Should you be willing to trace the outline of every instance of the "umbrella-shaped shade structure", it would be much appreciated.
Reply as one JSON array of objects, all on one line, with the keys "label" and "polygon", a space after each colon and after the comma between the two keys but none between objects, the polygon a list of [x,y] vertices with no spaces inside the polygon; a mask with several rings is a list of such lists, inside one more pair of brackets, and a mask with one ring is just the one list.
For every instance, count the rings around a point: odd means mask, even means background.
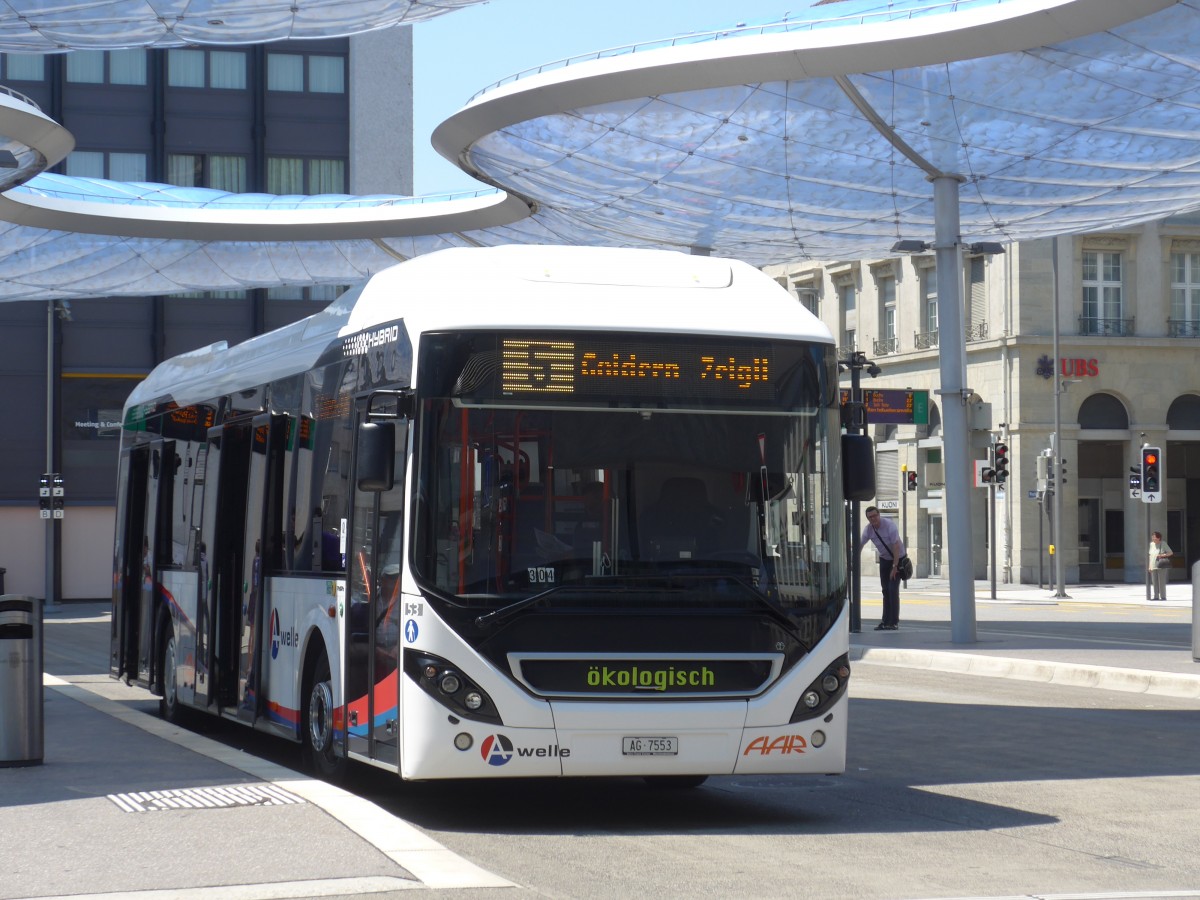
[{"label": "umbrella-shaped shade structure", "polygon": [[291,0],[285,4],[274,0],[79,0],[75,2],[48,2],[44,0],[7,0],[0,9],[0,52],[50,53],[76,49],[104,50],[137,47],[165,47],[200,44],[229,45],[292,39],[341,36],[428,19],[484,0],[350,0],[332,3],[327,0]]}]

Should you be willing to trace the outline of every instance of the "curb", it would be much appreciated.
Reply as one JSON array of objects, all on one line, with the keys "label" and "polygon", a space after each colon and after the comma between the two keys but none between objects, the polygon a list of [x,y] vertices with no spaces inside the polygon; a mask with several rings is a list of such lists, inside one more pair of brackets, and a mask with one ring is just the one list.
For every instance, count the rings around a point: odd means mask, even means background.
[{"label": "curb", "polygon": [[850,645],[850,660],[866,663],[990,677],[1005,678],[1180,698],[1200,699],[1200,675],[1175,674],[1153,671],[951,652],[866,647],[862,645]]}]

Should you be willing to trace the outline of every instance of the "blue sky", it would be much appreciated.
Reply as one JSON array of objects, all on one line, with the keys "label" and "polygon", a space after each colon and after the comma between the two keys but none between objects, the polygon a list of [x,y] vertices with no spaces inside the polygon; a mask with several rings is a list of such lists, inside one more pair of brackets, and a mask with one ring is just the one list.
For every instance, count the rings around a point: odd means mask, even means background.
[{"label": "blue sky", "polygon": [[778,20],[808,8],[813,0],[606,0],[493,0],[486,4],[453,12],[434,20],[414,25],[414,187],[417,195],[476,189],[479,185],[431,149],[429,138],[434,128],[463,105],[474,93],[516,72],[567,57],[603,49],[694,32],[728,28],[742,22],[755,24]]}]

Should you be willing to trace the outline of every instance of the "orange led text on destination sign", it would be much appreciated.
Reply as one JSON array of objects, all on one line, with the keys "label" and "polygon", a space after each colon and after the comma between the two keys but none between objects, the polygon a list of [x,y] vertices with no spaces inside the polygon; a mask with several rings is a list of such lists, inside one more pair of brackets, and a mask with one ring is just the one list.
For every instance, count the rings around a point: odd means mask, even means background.
[{"label": "orange led text on destination sign", "polygon": [[[583,353],[580,368],[580,377],[621,378],[654,378],[677,379],[686,374],[685,366],[679,362],[639,359],[636,353],[630,353],[623,357],[617,353],[611,354],[611,359],[603,360],[593,351]],[[747,388],[756,383],[769,382],[769,359],[757,357],[750,362],[739,362],[734,356],[719,362],[715,356],[700,355],[698,366],[692,369],[692,373],[698,380],[727,381],[736,382],[738,388]]]},{"label": "orange led text on destination sign", "polygon": [[562,341],[548,342],[505,340],[502,353],[502,381],[504,390],[522,391],[574,392],[574,378],[588,379],[591,383],[611,379],[634,379],[729,382],[736,388],[745,389],[770,382],[770,359],[754,355],[749,361],[739,361],[734,355],[719,359],[716,355],[700,354],[692,364],[669,358],[655,358],[634,352],[610,352],[603,357],[598,351],[583,351],[577,355],[574,343]]}]

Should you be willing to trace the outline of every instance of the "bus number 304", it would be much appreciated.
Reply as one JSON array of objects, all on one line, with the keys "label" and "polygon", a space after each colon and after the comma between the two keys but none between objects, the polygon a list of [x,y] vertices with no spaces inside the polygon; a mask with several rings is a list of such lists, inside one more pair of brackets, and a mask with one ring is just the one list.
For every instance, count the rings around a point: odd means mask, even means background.
[{"label": "bus number 304", "polygon": [[555,571],[553,567],[529,567],[527,570],[530,584],[541,583],[551,583],[555,582]]}]

